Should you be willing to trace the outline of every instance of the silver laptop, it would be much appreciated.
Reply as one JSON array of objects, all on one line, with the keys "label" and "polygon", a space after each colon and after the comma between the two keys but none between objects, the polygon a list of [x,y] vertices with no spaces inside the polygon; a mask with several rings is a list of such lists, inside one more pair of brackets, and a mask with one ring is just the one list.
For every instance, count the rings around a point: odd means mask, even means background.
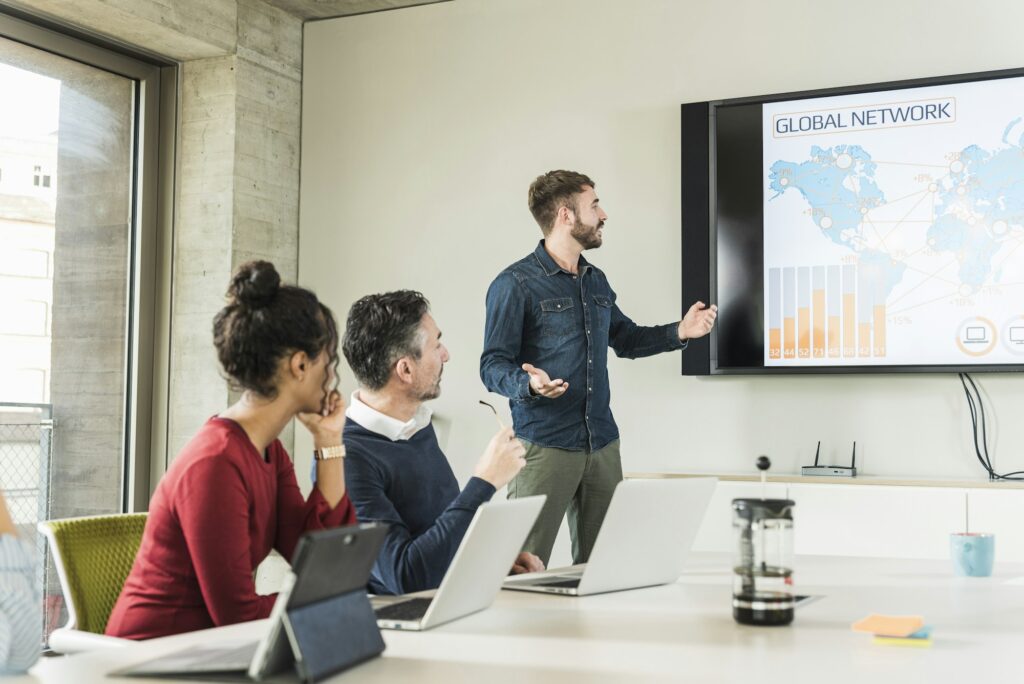
[{"label": "silver laptop", "polygon": [[380,628],[410,630],[425,630],[482,610],[490,606],[500,589],[537,518],[545,500],[546,496],[534,496],[514,500],[490,502],[479,507],[438,589],[434,592],[422,592],[394,597],[375,596],[372,601]]},{"label": "silver laptop", "polygon": [[504,589],[551,593],[579,596],[665,584],[676,581],[679,577],[715,489],[717,478],[682,478],[678,479],[639,479],[622,481],[617,486],[591,553],[588,563],[506,578]]}]

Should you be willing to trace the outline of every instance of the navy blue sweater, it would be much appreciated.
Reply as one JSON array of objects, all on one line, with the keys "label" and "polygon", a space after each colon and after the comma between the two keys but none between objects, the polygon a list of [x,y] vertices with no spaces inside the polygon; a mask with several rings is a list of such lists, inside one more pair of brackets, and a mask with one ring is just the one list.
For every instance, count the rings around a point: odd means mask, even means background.
[{"label": "navy blue sweater", "polygon": [[354,505],[360,522],[383,522],[391,525],[383,547],[371,575],[368,590],[377,594],[399,594],[438,588],[457,549],[478,507],[493,496],[495,489],[491,484],[474,476],[461,492],[450,465],[440,448],[432,425],[423,428],[408,440],[392,441],[347,419],[343,435],[347,456],[345,466],[347,493]]}]

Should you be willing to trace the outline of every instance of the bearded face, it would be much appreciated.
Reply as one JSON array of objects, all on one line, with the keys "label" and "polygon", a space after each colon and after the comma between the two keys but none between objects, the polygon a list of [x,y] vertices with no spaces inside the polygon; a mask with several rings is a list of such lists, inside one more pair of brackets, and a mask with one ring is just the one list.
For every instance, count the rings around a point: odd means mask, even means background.
[{"label": "bearded face", "polygon": [[578,210],[576,213],[576,219],[570,234],[584,249],[592,249],[600,247],[603,241],[602,231],[605,220],[597,219],[594,224],[589,224],[585,223]]}]

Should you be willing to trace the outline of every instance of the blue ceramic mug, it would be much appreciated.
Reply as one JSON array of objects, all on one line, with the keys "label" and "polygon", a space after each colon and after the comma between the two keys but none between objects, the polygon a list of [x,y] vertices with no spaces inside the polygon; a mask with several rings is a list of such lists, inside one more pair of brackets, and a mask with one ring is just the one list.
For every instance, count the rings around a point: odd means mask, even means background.
[{"label": "blue ceramic mug", "polygon": [[986,577],[992,574],[994,558],[995,538],[993,534],[983,533],[951,533],[950,538],[950,552],[955,574],[959,576]]}]

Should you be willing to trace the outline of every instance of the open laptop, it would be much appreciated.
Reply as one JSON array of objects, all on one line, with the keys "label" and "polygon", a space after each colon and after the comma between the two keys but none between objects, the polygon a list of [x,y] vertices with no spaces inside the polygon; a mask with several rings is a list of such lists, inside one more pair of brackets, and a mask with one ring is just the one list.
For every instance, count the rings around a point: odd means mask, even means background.
[{"label": "open laptop", "polygon": [[[293,555],[291,572],[287,573],[271,614],[268,630],[258,642],[195,646],[112,673],[119,676],[193,678],[231,681],[262,680],[294,668],[303,682],[311,682],[375,656],[384,651],[384,643],[376,626],[365,590],[369,575],[386,535],[387,525],[368,524],[311,532],[301,538]],[[326,612],[345,625],[344,638],[333,638],[327,653],[318,648],[303,648],[303,632],[311,617],[318,620]],[[313,628],[321,631],[325,628],[321,619]]]},{"label": "open laptop", "polygon": [[589,563],[508,577],[504,583],[504,589],[551,593],[578,596],[659,585],[676,581],[679,577],[716,486],[717,478],[682,478],[678,479],[639,479],[622,481],[617,486],[591,553]]},{"label": "open laptop", "polygon": [[374,597],[372,601],[380,628],[411,630],[425,630],[490,607],[538,516],[546,496],[533,496],[514,500],[490,502],[479,507],[439,587],[432,596],[425,592],[394,597]]}]

